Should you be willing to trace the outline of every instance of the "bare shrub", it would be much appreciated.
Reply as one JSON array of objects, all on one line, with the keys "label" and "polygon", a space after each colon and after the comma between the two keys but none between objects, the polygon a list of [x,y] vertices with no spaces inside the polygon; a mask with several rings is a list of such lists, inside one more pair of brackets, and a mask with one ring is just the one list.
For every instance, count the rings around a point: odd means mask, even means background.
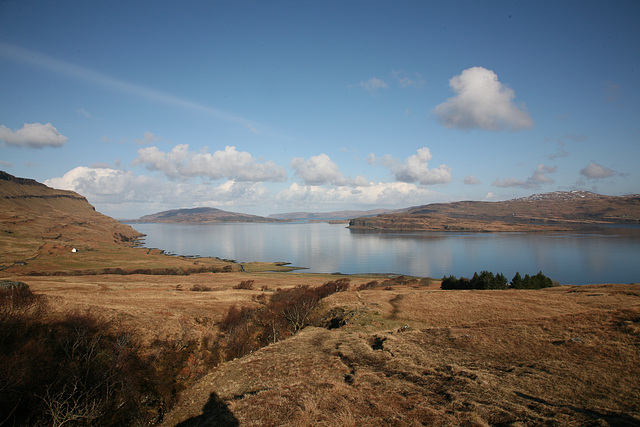
[{"label": "bare shrub", "polygon": [[196,292],[208,292],[213,290],[209,287],[205,285],[199,284],[194,284],[191,289],[191,291]]},{"label": "bare shrub", "polygon": [[278,288],[266,303],[264,294],[260,295],[261,306],[256,308],[232,306],[225,317],[218,325],[226,347],[227,359],[239,357],[261,347],[288,337],[297,333],[305,327],[313,323],[315,319],[316,309],[322,299],[334,293],[347,290],[349,286],[349,279],[341,279],[328,282],[320,286],[313,288],[306,285],[300,285],[292,288],[284,289]]},{"label": "bare shrub", "polygon": [[131,332],[115,330],[108,322],[90,313],[75,312],[56,316],[49,312],[46,305],[26,287],[8,297],[5,289],[0,290],[0,310],[3,314],[0,325],[0,423],[8,425],[152,425],[161,421],[164,411],[172,407],[183,382],[179,376],[184,369],[202,360],[213,364],[220,360],[215,343],[209,343],[198,353],[196,343],[190,342],[176,349],[164,341],[155,343],[144,351]]},{"label": "bare shrub", "polygon": [[253,290],[255,281],[253,280],[245,280],[247,281],[242,281],[238,284],[234,286],[233,285],[233,289],[242,290]]},{"label": "bare shrub", "polygon": [[366,283],[364,283],[358,286],[357,290],[366,290],[371,289],[378,286],[379,282],[374,280]]}]

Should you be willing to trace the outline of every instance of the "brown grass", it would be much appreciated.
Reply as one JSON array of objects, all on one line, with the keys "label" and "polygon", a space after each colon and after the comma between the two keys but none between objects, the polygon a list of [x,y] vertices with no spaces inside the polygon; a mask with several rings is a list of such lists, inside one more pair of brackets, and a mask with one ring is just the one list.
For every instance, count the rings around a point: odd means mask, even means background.
[{"label": "brown grass", "polygon": [[[351,291],[330,296],[327,304],[377,311],[382,322],[390,322],[388,315],[394,313],[396,324],[407,323],[409,328],[387,329],[388,323],[381,329],[355,322],[338,330],[307,328],[299,335],[218,367],[183,396],[183,403],[168,418],[165,425],[198,416],[205,420],[212,415],[202,410],[211,393],[216,393],[242,425],[480,425],[636,425],[640,423],[638,378],[640,374],[640,285],[603,285],[579,287],[563,287],[539,291],[488,291],[476,292],[442,291],[422,293],[399,289],[392,292]],[[394,299],[399,301],[393,309],[387,306]]]},{"label": "brown grass", "polygon": [[[166,417],[165,426],[185,421],[206,423],[224,411],[243,425],[480,425],[640,425],[640,391],[637,386],[640,369],[640,285],[565,286],[540,290],[472,291],[440,291],[435,282],[410,282],[360,291],[358,286],[373,281],[372,276],[353,277],[350,290],[329,296],[321,305],[322,313],[348,313],[346,326],[331,331],[310,326],[294,337],[259,350],[247,356],[213,367],[194,360],[193,371],[205,376],[182,394],[179,405]],[[128,330],[134,330],[144,344],[158,339],[176,343],[191,340],[202,341],[217,336],[217,324],[233,305],[259,307],[258,296],[302,284],[318,286],[337,277],[333,275],[234,272],[193,274],[188,276],[120,275],[14,277],[27,283],[35,293],[47,295],[54,309],[64,312],[81,309],[95,313]],[[253,290],[234,289],[240,282],[253,280]],[[195,287],[207,287],[209,292],[190,292]]]}]

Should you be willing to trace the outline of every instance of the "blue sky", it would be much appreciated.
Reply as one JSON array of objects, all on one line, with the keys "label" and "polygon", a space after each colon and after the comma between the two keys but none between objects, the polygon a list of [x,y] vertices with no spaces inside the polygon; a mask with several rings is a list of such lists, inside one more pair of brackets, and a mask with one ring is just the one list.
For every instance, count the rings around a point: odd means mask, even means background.
[{"label": "blue sky", "polygon": [[640,193],[640,7],[638,1],[432,1],[266,1],[244,2],[164,1],[108,2],[0,1],[0,168],[16,176],[32,178],[57,188],[72,189],[85,196],[101,212],[119,218],[131,218],[172,208],[204,206],[263,215],[280,212],[409,207],[434,202],[462,200],[501,200],[558,190],[586,190],[613,195]]}]

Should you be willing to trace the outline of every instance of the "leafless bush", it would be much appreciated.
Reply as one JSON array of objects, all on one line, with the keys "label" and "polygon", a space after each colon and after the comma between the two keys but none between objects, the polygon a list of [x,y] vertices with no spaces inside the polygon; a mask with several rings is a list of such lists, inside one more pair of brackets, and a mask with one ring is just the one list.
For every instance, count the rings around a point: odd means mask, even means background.
[{"label": "leafless bush", "polygon": [[242,281],[238,284],[234,286],[233,285],[233,289],[242,290],[252,290],[254,286],[255,281],[253,280],[245,280],[247,281]]},{"label": "leafless bush", "polygon": [[[0,423],[8,425],[149,425],[157,423],[161,419],[163,411],[171,407],[179,387],[178,375],[188,363],[188,356],[194,354],[193,345],[180,349],[173,348],[165,342],[158,342],[157,349],[143,352],[130,331],[117,331],[106,321],[89,313],[68,313],[62,316],[50,313],[40,299],[24,287],[11,290],[0,289],[0,310],[3,314],[0,328]],[[217,357],[211,344],[212,361]]]},{"label": "leafless bush", "polygon": [[288,337],[297,333],[305,327],[313,323],[317,307],[322,299],[334,293],[347,290],[349,286],[349,279],[342,279],[329,282],[314,288],[304,285],[300,285],[293,288],[283,289],[278,288],[267,302],[255,300],[263,304],[257,308],[232,306],[226,316],[218,325],[226,346],[227,359],[241,356],[258,348]]},{"label": "leafless bush", "polygon": [[372,281],[359,285],[357,289],[360,290],[366,290],[374,288],[377,286],[379,282],[374,280],[375,281]]}]

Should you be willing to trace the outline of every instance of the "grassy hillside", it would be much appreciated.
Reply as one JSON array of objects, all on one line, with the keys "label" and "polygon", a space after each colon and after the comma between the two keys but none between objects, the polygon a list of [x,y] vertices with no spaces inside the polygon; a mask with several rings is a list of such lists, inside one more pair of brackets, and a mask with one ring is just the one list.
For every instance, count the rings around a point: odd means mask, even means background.
[{"label": "grassy hillside", "polygon": [[[316,326],[309,326],[296,335],[229,361],[214,355],[226,348],[231,337],[219,331],[231,306],[261,309],[277,288],[288,289],[301,284],[317,286],[336,277],[328,275],[236,272],[222,275],[200,274],[170,278],[165,276],[136,276],[36,277],[28,279],[32,290],[56,301],[55,309],[65,312],[81,309],[99,313],[152,348],[155,341],[184,352],[177,381],[184,386],[173,409],[164,415],[162,425],[212,425],[225,418],[229,425],[325,425],[329,426],[418,425],[640,425],[639,391],[640,366],[640,285],[563,286],[541,290],[471,291],[440,291],[438,281],[393,280],[370,287],[371,277],[351,277],[349,290],[324,298],[316,313]],[[236,289],[241,281],[253,280],[252,289]]]},{"label": "grassy hillside", "polygon": [[[4,172],[0,172],[0,272],[8,274],[94,274],[107,271],[128,272],[140,271],[180,273],[186,271],[207,271],[240,268],[231,263],[216,259],[205,259],[195,260],[178,257],[162,256],[160,251],[151,251],[135,246],[142,235],[132,228],[96,211],[83,196],[71,191],[53,189],[33,180],[14,177]],[[71,252],[75,247],[78,252]]]},{"label": "grassy hillside", "polygon": [[640,374],[639,354],[640,326],[640,287],[590,286],[533,291],[433,292],[398,288],[385,291],[365,291],[336,294],[329,303],[359,312],[351,324],[338,330],[309,328],[295,337],[219,367],[184,394],[181,405],[165,420],[167,426],[186,420],[188,425],[206,425],[227,412],[242,425],[327,425],[331,426],[428,425],[640,425],[638,378]]},{"label": "grassy hillside", "polygon": [[586,192],[555,192],[501,202],[464,201],[460,202],[431,204],[412,208],[402,213],[380,215],[375,217],[353,219],[350,223],[350,228],[359,229],[394,230],[457,231],[536,231],[567,230],[580,226],[599,224],[640,224],[640,195],[620,196],[607,196]]}]

